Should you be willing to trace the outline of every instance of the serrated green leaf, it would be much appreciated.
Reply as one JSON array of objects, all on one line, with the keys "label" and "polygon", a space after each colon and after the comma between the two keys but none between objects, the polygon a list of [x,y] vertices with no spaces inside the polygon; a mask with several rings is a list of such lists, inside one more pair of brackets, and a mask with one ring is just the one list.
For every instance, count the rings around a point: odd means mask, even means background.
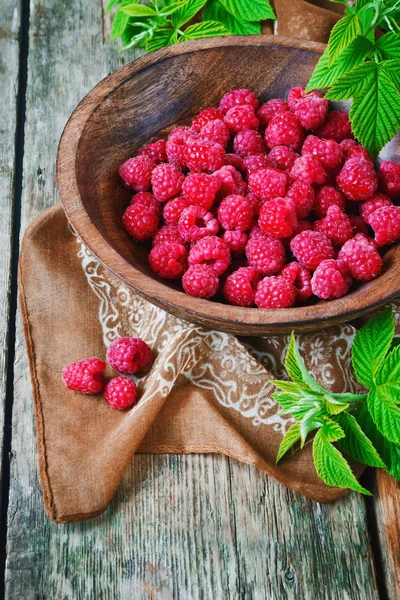
[{"label": "serrated green leaf", "polygon": [[296,421],[289,429],[283,438],[278,450],[278,453],[276,459],[277,464],[283,456],[300,438],[300,423]]},{"label": "serrated green leaf", "polygon": [[337,415],[348,409],[351,405],[348,403],[339,402],[333,399],[332,398],[328,399],[324,397],[323,402],[323,406],[328,414],[333,415]]},{"label": "serrated green leaf", "polygon": [[119,1],[121,0],[109,0],[108,4],[106,8],[106,13],[110,12],[115,5],[121,2]]},{"label": "serrated green leaf", "polygon": [[340,77],[332,86],[325,97],[331,100],[347,100],[362,92],[363,88],[376,76],[376,63],[372,62],[366,62],[354,68],[348,73]]},{"label": "serrated green leaf", "polygon": [[149,16],[154,17],[158,15],[154,9],[147,5],[137,4],[122,7],[120,10],[130,17],[138,17]]},{"label": "serrated green leaf", "polygon": [[120,6],[113,18],[111,33],[110,36],[110,42],[116,38],[121,36],[128,25],[129,21],[129,17],[122,11]]},{"label": "serrated green leaf", "polygon": [[345,434],[340,425],[335,421],[329,418],[325,417],[323,419],[323,427],[321,428],[322,434],[327,441],[331,443],[339,440],[343,438]]},{"label": "serrated green leaf", "polygon": [[148,34],[148,30],[141,26],[141,22],[146,23],[146,18],[137,18],[134,24],[130,23],[126,27],[121,35],[121,40],[124,45],[123,50],[133,46],[141,47],[145,45],[145,40]]},{"label": "serrated green leaf", "polygon": [[295,338],[294,331],[292,331],[287,351],[285,357],[285,367],[287,372],[293,381],[301,385],[304,389],[308,388],[320,394],[327,391],[319,385],[308,371],[306,367],[303,359],[299,351]]},{"label": "serrated green leaf", "polygon": [[392,82],[397,88],[400,88],[400,60],[390,60],[380,63],[379,67]]},{"label": "serrated green leaf", "polygon": [[356,376],[360,382],[368,388],[371,388],[374,384],[375,376],[389,349],[394,335],[394,319],[391,307],[387,309],[371,319],[357,333],[354,340],[352,348],[352,361]]},{"label": "serrated green leaf", "polygon": [[149,52],[155,51],[171,44],[172,37],[176,34],[175,30],[171,28],[162,28],[155,31],[152,37],[146,41],[146,51]]},{"label": "serrated green leaf", "polygon": [[319,407],[313,407],[304,414],[301,419],[300,424],[300,428],[301,448],[303,448],[309,433],[319,427],[322,426],[322,422],[320,418],[320,412]]},{"label": "serrated green leaf", "polygon": [[276,18],[273,10],[268,0],[221,0],[221,2],[227,11],[237,18],[250,22]]},{"label": "serrated green leaf", "polygon": [[121,51],[126,50],[132,47],[144,47],[146,46],[146,42],[149,36],[149,31],[147,30],[142,30],[142,31],[132,36],[125,43],[124,41],[125,35],[124,33],[121,37],[122,41],[126,44],[122,49],[121,47]]},{"label": "serrated green leaf", "polygon": [[290,410],[294,406],[301,400],[301,396],[294,394],[287,393],[283,392],[274,392],[271,397],[285,410]]},{"label": "serrated green leaf", "polygon": [[301,420],[312,410],[320,412],[322,407],[322,400],[312,395],[300,398],[298,402],[291,406],[290,409],[284,410],[282,414],[289,414],[295,418]]},{"label": "serrated green leaf", "polygon": [[207,0],[189,0],[181,6],[172,14],[171,19],[173,26],[178,29],[193,18],[203,7],[206,3]]},{"label": "serrated green leaf", "polygon": [[301,394],[304,389],[304,386],[302,386],[295,382],[284,380],[270,380],[269,384],[270,383],[275,386],[279,389],[286,392],[297,394]]},{"label": "serrated green leaf", "polygon": [[400,35],[392,32],[389,32],[377,39],[375,45],[380,54],[383,59],[398,59],[400,55]]},{"label": "serrated green leaf", "polygon": [[333,28],[330,35],[328,43],[328,56],[329,58],[328,63],[330,67],[342,52],[361,32],[361,26],[359,18],[357,14],[348,14],[338,21]]},{"label": "serrated green leaf", "polygon": [[217,0],[209,0],[206,5],[203,14],[203,20],[211,20],[218,21],[224,24],[232,35],[246,35],[261,34],[261,26],[259,22],[249,22],[239,18],[229,13],[221,3]]},{"label": "serrated green leaf", "polygon": [[333,446],[325,437],[323,429],[319,429],[314,438],[313,443],[313,460],[318,476],[328,485],[344,489],[350,489],[368,495],[372,495],[369,491],[362,487],[353,473],[348,463],[338,449]]},{"label": "serrated green leaf", "polygon": [[372,442],[367,436],[360,426],[355,417],[348,413],[343,413],[336,416],[336,420],[342,428],[346,436],[339,440],[338,444],[341,450],[353,458],[361,463],[372,467],[385,468],[385,465],[378,453]]},{"label": "serrated green leaf", "polygon": [[[387,355],[385,359],[380,366],[376,374],[376,384],[378,385],[392,383],[398,383],[400,392],[400,346],[396,345]],[[400,395],[399,397],[399,403],[400,401]]]},{"label": "serrated green leaf", "polygon": [[209,37],[222,36],[226,36],[230,33],[223,24],[215,21],[203,21],[203,22],[192,25],[185,29],[184,34],[179,41],[193,40],[198,39]]},{"label": "serrated green leaf", "polygon": [[395,402],[400,400],[398,387],[393,387],[394,384],[381,385],[375,388],[371,389],[368,395],[367,404],[369,412],[374,423],[380,433],[390,441],[396,444],[400,444],[400,411]]}]

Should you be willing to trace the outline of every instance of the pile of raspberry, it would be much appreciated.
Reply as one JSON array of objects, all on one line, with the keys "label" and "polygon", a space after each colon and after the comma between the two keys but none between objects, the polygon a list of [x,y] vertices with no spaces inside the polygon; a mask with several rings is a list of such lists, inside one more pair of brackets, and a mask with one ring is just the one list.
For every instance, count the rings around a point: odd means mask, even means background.
[{"label": "pile of raspberry", "polygon": [[394,203],[400,196],[400,164],[392,161],[381,161],[378,172],[367,150],[353,139],[350,123],[346,113],[329,109],[329,103],[321,94],[299,87],[289,90],[288,99],[272,99],[261,105],[252,90],[237,89],[225,94],[218,107],[203,109],[189,126],[179,126],[171,131],[166,141],[161,139],[147,145],[121,166],[119,172],[125,186],[135,193],[123,217],[123,227],[137,242],[152,241],[148,264],[158,277],[168,280],[181,280],[183,289],[189,295],[206,299],[223,297],[229,304],[246,307],[283,308],[310,302],[315,297],[326,300],[338,298],[346,294],[355,282],[366,282],[378,276],[382,269],[381,248],[400,240],[400,207]]}]

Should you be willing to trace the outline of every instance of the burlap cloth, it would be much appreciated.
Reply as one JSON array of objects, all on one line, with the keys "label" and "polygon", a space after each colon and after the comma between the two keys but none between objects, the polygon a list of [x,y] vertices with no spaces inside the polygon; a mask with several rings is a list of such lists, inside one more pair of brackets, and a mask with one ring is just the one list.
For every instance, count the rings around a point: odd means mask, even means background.
[{"label": "burlap cloth", "polygon": [[[70,229],[61,207],[57,206],[44,213],[26,232],[22,245],[19,276],[21,305],[34,393],[40,473],[45,505],[50,518],[58,522],[74,521],[93,517],[105,510],[135,452],[158,453],[220,453],[258,467],[284,484],[317,501],[328,502],[338,498],[345,491],[327,487],[317,476],[312,461],[310,444],[301,452],[292,452],[276,467],[275,459],[281,439],[291,422],[290,417],[279,416],[280,409],[271,397],[273,388],[268,379],[285,377],[283,359],[288,340],[286,335],[263,338],[239,339],[225,333],[205,330],[168,314],[144,300],[110,274],[90,253]],[[98,396],[86,397],[65,389],[61,379],[62,368],[70,362],[90,356],[104,358],[107,346],[119,336],[140,336],[153,348],[155,360],[151,369],[139,382],[140,400],[132,410],[114,411]],[[300,335],[298,341],[308,368],[323,385],[335,391],[359,391],[351,369],[350,350],[355,330],[350,324],[320,332]],[[274,2],[279,21],[274,32],[324,41],[338,16],[334,11],[298,0],[287,2]]]}]

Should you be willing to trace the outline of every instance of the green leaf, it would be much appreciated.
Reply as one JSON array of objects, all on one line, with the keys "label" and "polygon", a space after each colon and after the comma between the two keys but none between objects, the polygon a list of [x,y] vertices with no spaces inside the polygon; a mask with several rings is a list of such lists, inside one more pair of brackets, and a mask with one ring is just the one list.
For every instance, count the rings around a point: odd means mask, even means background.
[{"label": "green leaf", "polygon": [[376,76],[376,63],[372,62],[366,62],[354,68],[348,73],[340,77],[332,86],[325,97],[331,100],[344,100],[349,99],[358,93],[362,92],[363,88]]},{"label": "green leaf", "polygon": [[[149,31],[147,30],[141,30],[140,32],[135,35],[131,36],[131,37],[123,43],[127,44],[120,50],[126,50],[132,47],[144,47],[146,46],[146,42],[149,36]],[[125,33],[122,37],[121,35],[122,42],[125,38]]]},{"label": "green leaf", "polygon": [[285,367],[287,372],[293,381],[299,383],[303,388],[305,387],[318,393],[326,393],[326,390],[319,385],[307,370],[303,359],[299,352],[295,337],[294,332],[292,330],[289,343],[285,358]]},{"label": "green leaf", "polygon": [[346,436],[338,442],[340,449],[361,463],[373,467],[385,468],[385,465],[378,453],[372,442],[363,431],[355,417],[347,413],[343,413],[336,416],[336,420],[342,428]]},{"label": "green leaf", "polygon": [[137,18],[134,24],[129,22],[127,26],[121,35],[121,39],[124,45],[123,50],[133,46],[144,46],[146,38],[149,34],[148,29],[143,26],[142,23],[146,23],[147,19],[145,18]]},{"label": "green leaf", "polygon": [[125,14],[120,7],[114,16],[112,26],[110,37],[110,42],[116,38],[121,36],[128,25],[129,19],[128,15]]},{"label": "green leaf", "polygon": [[192,25],[185,29],[184,34],[179,41],[193,40],[200,39],[208,37],[223,36],[229,35],[230,33],[223,24],[215,21],[203,21],[203,22]]},{"label": "green leaf", "polygon": [[178,8],[172,15],[171,19],[173,26],[177,29],[179,28],[192,19],[203,7],[206,3],[207,0],[189,0]]},{"label": "green leaf", "polygon": [[290,411],[290,409],[298,403],[301,398],[299,395],[282,392],[276,392],[272,394],[272,398],[286,411]]},{"label": "green leaf", "polygon": [[272,8],[268,0],[221,0],[221,2],[227,11],[237,18],[250,22],[276,18]]},{"label": "green leaf", "polygon": [[358,380],[368,388],[371,388],[374,384],[375,376],[389,349],[394,335],[394,319],[391,307],[388,308],[373,318],[356,333],[352,348],[352,363]]},{"label": "green leaf", "polygon": [[400,444],[400,409],[396,406],[396,402],[400,401],[400,399],[398,387],[393,388],[393,384],[386,384],[374,388],[369,392],[367,402],[368,409],[374,423],[381,434],[390,441],[396,444]]},{"label": "green leaf", "polygon": [[331,415],[336,415],[341,413],[346,410],[350,407],[350,404],[341,402],[338,401],[333,398],[328,399],[324,397],[323,401],[323,405],[327,413]]},{"label": "green leaf", "polygon": [[261,26],[259,22],[248,22],[235,16],[228,12],[218,0],[209,0],[206,5],[203,14],[203,20],[211,20],[218,21],[224,24],[232,35],[246,35],[261,34]]},{"label": "green leaf", "polygon": [[338,21],[332,29],[328,43],[329,66],[331,66],[342,52],[361,32],[361,26],[359,18],[357,14],[348,14]]},{"label": "green leaf", "polygon": [[318,407],[313,407],[301,418],[300,427],[301,448],[303,448],[309,433],[322,425],[322,423],[319,419],[320,415],[320,411]]},{"label": "green leaf", "polygon": [[121,0],[109,0],[108,4],[106,8],[106,13],[110,12],[115,5],[119,3],[120,3]]},{"label": "green leaf", "polygon": [[291,406],[290,409],[284,410],[282,414],[290,414],[295,418],[300,420],[304,418],[309,415],[310,411],[316,411],[321,412],[322,405],[320,400],[314,396],[302,397],[299,401]]},{"label": "green leaf", "polygon": [[328,418],[323,418],[324,423],[322,429],[322,434],[328,442],[335,442],[343,438],[345,434],[341,427],[337,422],[333,420]]},{"label": "green leaf", "polygon": [[173,36],[177,34],[174,29],[170,28],[161,28],[154,32],[153,36],[147,40],[146,45],[146,51],[151,52],[160,49],[165,46],[172,45],[173,41]]},{"label": "green leaf", "polygon": [[380,68],[385,74],[392,82],[397,88],[400,88],[400,60],[391,60],[389,61],[385,61],[380,64]]},{"label": "green leaf", "polygon": [[276,459],[277,464],[282,457],[300,438],[300,423],[296,421],[289,429],[283,438],[278,450],[278,453]]},{"label": "green leaf", "polygon": [[380,54],[383,59],[397,59],[400,55],[400,35],[390,32],[377,39],[375,45]]},{"label": "green leaf", "polygon": [[368,495],[372,495],[369,491],[362,487],[353,473],[348,463],[338,449],[333,446],[328,440],[322,427],[316,434],[313,441],[313,460],[318,476],[328,485],[344,489],[350,489]]},{"label": "green leaf", "polygon": [[[399,387],[399,393],[400,391],[400,346],[396,345],[388,354],[377,372],[376,377],[376,384],[379,385],[391,383],[397,383]],[[400,394],[399,396],[399,403],[400,401]]]},{"label": "green leaf", "polygon": [[136,4],[132,5],[121,7],[121,11],[125,13],[126,15],[134,17],[151,16],[153,17],[157,15],[156,11],[148,5],[143,5]]},{"label": "green leaf", "polygon": [[270,383],[283,391],[287,392],[301,395],[302,391],[304,391],[304,386],[302,386],[295,382],[284,380],[270,380],[269,384]]}]

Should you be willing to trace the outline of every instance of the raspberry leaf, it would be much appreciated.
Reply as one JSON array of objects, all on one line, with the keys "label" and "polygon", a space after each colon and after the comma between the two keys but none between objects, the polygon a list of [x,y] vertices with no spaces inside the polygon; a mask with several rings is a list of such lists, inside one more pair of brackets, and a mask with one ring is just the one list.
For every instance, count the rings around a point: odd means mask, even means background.
[{"label": "raspberry leaf", "polygon": [[377,372],[376,377],[376,382],[377,386],[392,383],[397,385],[400,392],[400,346],[396,345],[389,353],[382,364]]},{"label": "raspberry leaf", "polygon": [[386,468],[386,466],[382,460],[372,442],[366,435],[353,415],[347,413],[343,413],[336,416],[336,420],[344,431],[345,437],[339,440],[338,444],[341,450],[356,460],[369,466],[375,467]]},{"label": "raspberry leaf", "polygon": [[305,365],[304,361],[299,352],[295,337],[294,332],[292,331],[288,348],[285,358],[285,367],[288,374],[294,382],[301,384],[318,393],[324,393],[325,391],[315,380],[308,371]]},{"label": "raspberry leaf", "polygon": [[116,13],[113,20],[110,38],[111,41],[118,37],[120,37],[124,32],[129,22],[129,16],[125,13],[119,8]]},{"label": "raspberry leaf", "polygon": [[326,411],[329,415],[336,415],[341,413],[346,410],[350,407],[350,404],[339,401],[331,397],[328,399],[324,397],[323,401],[323,405]]},{"label": "raspberry leaf", "polygon": [[276,18],[273,10],[268,0],[221,0],[221,2],[227,11],[236,17],[249,22],[265,20],[266,19],[274,19]]},{"label": "raspberry leaf", "polygon": [[345,48],[350,45],[353,40],[361,33],[361,25],[359,17],[356,13],[350,13],[338,21],[332,29],[328,43],[328,65],[331,66]]},{"label": "raspberry leaf", "polygon": [[400,35],[390,32],[377,39],[375,46],[378,51],[383,59],[397,59],[400,55]]},{"label": "raspberry leaf", "polygon": [[160,28],[154,32],[151,38],[148,39],[146,43],[146,51],[151,52],[159,49],[177,42],[173,41],[177,38],[177,34],[174,29],[170,28]]},{"label": "raspberry leaf", "polygon": [[144,17],[148,16],[153,17],[157,16],[157,12],[151,7],[147,5],[132,4],[127,6],[122,6],[121,9],[122,12],[129,16],[136,17]]},{"label": "raspberry leaf", "polygon": [[296,443],[300,440],[300,423],[296,421],[289,429],[283,438],[279,447],[278,452],[276,459],[276,463],[278,463],[285,453]]},{"label": "raspberry leaf", "polygon": [[259,21],[251,22],[241,19],[227,11],[223,5],[217,0],[210,0],[205,7],[203,15],[204,20],[212,20],[222,22],[233,35],[246,35],[261,34],[261,26]]},{"label": "raspberry leaf", "polygon": [[380,64],[381,68],[385,74],[392,82],[397,88],[400,88],[400,60],[388,60],[390,61],[385,61]]},{"label": "raspberry leaf", "polygon": [[362,91],[364,87],[366,87],[376,74],[376,63],[372,62],[366,62],[356,67],[346,74],[341,77],[335,82],[326,95],[326,98],[332,100],[344,100],[349,99]]},{"label": "raspberry leaf", "polygon": [[301,396],[284,392],[274,392],[271,397],[286,411],[290,412],[290,409],[294,406],[301,400]]},{"label": "raspberry leaf", "polygon": [[323,425],[320,418],[321,414],[318,406],[313,406],[301,419],[300,424],[300,428],[301,448],[303,448],[307,438],[308,434],[312,431]]},{"label": "raspberry leaf", "polygon": [[120,0],[109,0],[109,1],[106,8],[106,13],[110,12],[114,6],[120,2]]},{"label": "raspberry leaf", "polygon": [[171,19],[173,26],[177,29],[179,28],[192,19],[203,7],[206,3],[207,0],[190,0],[179,6],[172,14]]},{"label": "raspberry leaf", "polygon": [[223,36],[229,35],[230,32],[228,30],[223,24],[215,21],[203,21],[203,22],[192,25],[187,28],[182,36],[179,40],[180,42],[190,40],[200,39],[208,37]]},{"label": "raspberry leaf", "polygon": [[392,384],[384,384],[370,390],[367,401],[367,406],[373,421],[380,433],[391,442],[396,444],[400,444],[400,410],[396,404],[400,399],[399,394],[400,388],[400,384]]}]

